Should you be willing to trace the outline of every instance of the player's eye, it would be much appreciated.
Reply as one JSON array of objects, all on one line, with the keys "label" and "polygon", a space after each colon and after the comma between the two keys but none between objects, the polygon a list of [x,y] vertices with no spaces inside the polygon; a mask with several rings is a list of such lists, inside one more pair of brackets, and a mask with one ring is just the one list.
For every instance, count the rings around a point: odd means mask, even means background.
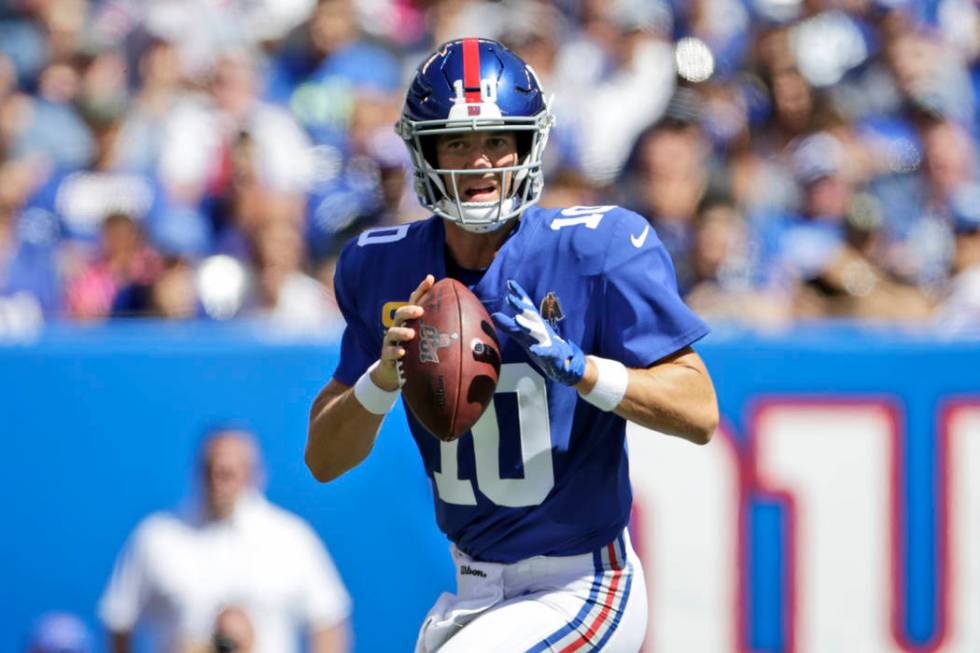
[{"label": "player's eye", "polygon": [[465,143],[463,139],[457,138],[452,139],[447,139],[441,142],[439,145],[441,149],[451,151],[458,151],[464,147]]}]

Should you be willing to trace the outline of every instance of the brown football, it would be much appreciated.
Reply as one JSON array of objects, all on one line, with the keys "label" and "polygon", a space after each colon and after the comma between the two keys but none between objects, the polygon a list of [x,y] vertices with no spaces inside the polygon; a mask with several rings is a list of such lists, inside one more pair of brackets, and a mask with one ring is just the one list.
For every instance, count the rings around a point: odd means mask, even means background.
[{"label": "brown football", "polygon": [[421,318],[406,322],[416,333],[415,339],[405,343],[406,354],[402,360],[402,368],[405,381],[402,392],[406,403],[418,421],[438,439],[451,442],[464,434],[475,424],[491,401],[497,384],[500,365],[499,345],[492,320],[478,298],[464,285],[449,277],[436,282],[419,302],[425,311]]}]

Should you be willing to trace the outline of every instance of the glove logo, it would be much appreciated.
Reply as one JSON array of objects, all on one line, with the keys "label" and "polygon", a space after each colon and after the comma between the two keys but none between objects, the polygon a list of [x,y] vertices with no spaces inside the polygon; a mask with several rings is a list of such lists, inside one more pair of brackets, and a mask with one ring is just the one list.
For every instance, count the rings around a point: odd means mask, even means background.
[{"label": "glove logo", "polygon": [[544,297],[540,304],[539,311],[543,319],[549,323],[553,329],[557,329],[557,323],[566,318],[560,304],[558,297],[554,291],[549,291]]},{"label": "glove logo", "polygon": [[434,327],[423,323],[420,325],[419,334],[419,358],[421,362],[432,363],[439,364],[437,349],[448,347],[454,340],[458,339],[458,333],[441,333]]},{"label": "glove logo", "polygon": [[[551,325],[552,321],[556,323],[563,315],[556,294],[552,291],[547,294],[540,310],[536,308],[527,292],[514,280],[508,280],[508,292],[502,310],[494,313],[492,317],[499,328],[516,341],[551,380],[570,386],[576,385],[584,375],[586,360],[581,348],[573,342],[565,340],[559,336]],[[549,320],[545,319],[542,313],[548,314]]]}]

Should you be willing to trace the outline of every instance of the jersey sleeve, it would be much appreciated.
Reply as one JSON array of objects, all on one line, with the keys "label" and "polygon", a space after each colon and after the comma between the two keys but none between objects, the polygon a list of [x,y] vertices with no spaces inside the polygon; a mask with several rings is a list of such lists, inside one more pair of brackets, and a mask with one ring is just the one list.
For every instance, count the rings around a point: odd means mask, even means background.
[{"label": "jersey sleeve", "polygon": [[705,336],[710,329],[681,299],[678,293],[675,270],[669,254],[647,221],[635,213],[623,211],[609,242],[600,285],[603,301],[600,341],[603,355],[616,359],[631,368],[645,368]]},{"label": "jersey sleeve", "polygon": [[299,601],[299,609],[305,622],[315,630],[328,629],[336,626],[349,618],[351,611],[351,599],[330,555],[315,533],[304,525],[298,533],[302,545],[303,567],[306,571],[303,576],[303,584]]},{"label": "jersey sleeve", "polygon": [[354,246],[356,241],[352,241],[344,250],[338,262],[334,279],[335,293],[338,305],[344,317],[346,324],[341,343],[340,361],[334,373],[334,379],[351,387],[356,381],[379,356],[379,352],[371,340],[371,325],[367,324],[358,308],[356,291],[358,286],[355,281],[357,274]]},{"label": "jersey sleeve", "polygon": [[129,539],[115,562],[111,576],[98,604],[98,614],[106,629],[112,632],[129,632],[133,630],[149,598],[149,586],[146,556],[147,540],[150,536],[150,525],[146,521],[136,529]]}]

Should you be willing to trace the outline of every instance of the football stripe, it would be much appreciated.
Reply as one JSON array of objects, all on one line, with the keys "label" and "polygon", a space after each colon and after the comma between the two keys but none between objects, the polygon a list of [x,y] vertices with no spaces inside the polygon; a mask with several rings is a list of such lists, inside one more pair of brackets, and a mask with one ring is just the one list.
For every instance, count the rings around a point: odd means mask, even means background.
[{"label": "football stripe", "polygon": [[[457,389],[454,393],[454,403],[451,414],[450,433],[455,437],[459,419],[459,414],[461,399],[461,388],[457,387]],[[457,362],[455,377],[455,381],[458,387],[463,377],[463,337],[459,337],[454,344],[457,350],[456,354]],[[456,332],[461,336],[464,334],[462,321],[462,309],[459,309],[456,315]],[[453,303],[458,309],[460,306],[460,299],[456,284],[450,284],[451,292],[453,296]]]},{"label": "football stripe", "polygon": [[463,40],[463,59],[464,77],[463,81],[465,93],[465,98],[467,103],[478,103],[482,102],[480,78],[480,61],[479,40],[475,38],[468,38]]}]

